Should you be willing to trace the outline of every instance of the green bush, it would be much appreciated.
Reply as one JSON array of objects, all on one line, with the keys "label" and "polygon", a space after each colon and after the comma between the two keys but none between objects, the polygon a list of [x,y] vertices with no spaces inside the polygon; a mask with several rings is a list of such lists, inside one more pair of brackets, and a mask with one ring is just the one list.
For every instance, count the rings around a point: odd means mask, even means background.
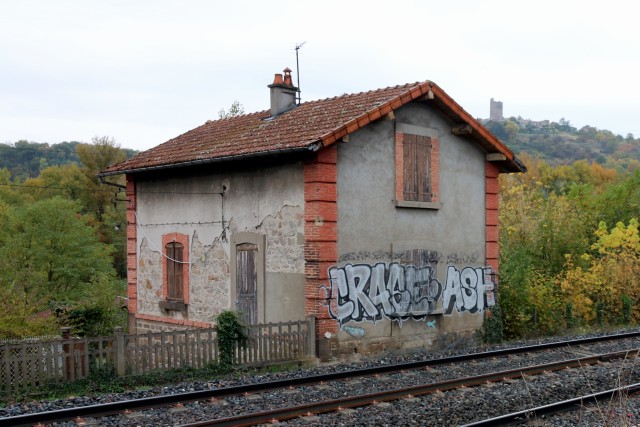
[{"label": "green bush", "polygon": [[481,330],[481,338],[484,343],[493,344],[502,342],[503,338],[503,323],[501,307],[498,304],[493,307],[484,311],[484,319],[483,326]]},{"label": "green bush", "polygon": [[237,346],[246,346],[247,335],[246,328],[243,324],[238,313],[230,310],[223,310],[216,318],[216,328],[219,350],[219,364],[223,369],[228,369],[233,365],[234,353]]}]

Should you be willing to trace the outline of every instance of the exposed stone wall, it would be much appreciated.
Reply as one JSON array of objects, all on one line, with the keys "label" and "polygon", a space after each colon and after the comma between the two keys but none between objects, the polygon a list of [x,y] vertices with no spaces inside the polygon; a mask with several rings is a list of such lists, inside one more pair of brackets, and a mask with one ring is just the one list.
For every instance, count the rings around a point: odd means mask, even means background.
[{"label": "exposed stone wall", "polygon": [[304,273],[304,213],[302,208],[298,206],[293,206],[285,205],[276,214],[267,216],[256,229],[257,233],[262,233],[266,235],[266,271],[273,273]]},{"label": "exposed stone wall", "polygon": [[163,310],[159,308],[159,303],[163,300],[162,283],[162,254],[155,248],[150,247],[148,240],[143,238],[140,246],[138,260],[138,313],[157,316],[163,316],[178,319],[187,319],[205,322],[211,322],[213,317],[229,306],[229,259],[228,255],[219,239],[215,240],[212,245],[201,244],[196,231],[190,240],[190,257],[193,261],[190,266],[184,266],[190,270],[189,300],[187,316],[180,312]]},{"label": "exposed stone wall", "polygon": [[223,310],[230,307],[229,276],[229,257],[219,238],[215,239],[212,245],[205,245],[201,243],[196,232],[194,232],[191,245],[191,254],[193,262],[190,269],[190,285],[189,318],[204,321],[212,321],[214,316],[219,314]]},{"label": "exposed stone wall", "polygon": [[159,314],[159,303],[162,299],[162,259],[159,251],[150,247],[149,242],[147,238],[143,238],[138,251],[138,308],[137,313]]},{"label": "exposed stone wall", "polygon": [[167,325],[163,323],[155,322],[139,319],[137,319],[137,333],[140,334],[160,332],[168,330]]},{"label": "exposed stone wall", "polygon": [[138,318],[137,321],[137,334],[154,333],[166,331],[173,331],[180,330],[193,329],[193,326],[177,324],[178,323],[169,323]]}]

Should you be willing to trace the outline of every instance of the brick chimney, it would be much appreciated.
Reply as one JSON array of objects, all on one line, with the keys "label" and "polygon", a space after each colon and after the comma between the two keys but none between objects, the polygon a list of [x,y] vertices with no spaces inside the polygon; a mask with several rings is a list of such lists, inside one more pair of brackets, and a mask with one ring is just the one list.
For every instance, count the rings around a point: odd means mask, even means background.
[{"label": "brick chimney", "polygon": [[292,83],[291,70],[288,68],[284,68],[284,79],[282,74],[275,74],[274,80],[272,84],[268,86],[270,89],[270,110],[272,116],[285,112],[295,107],[296,103],[296,98],[297,88]]}]

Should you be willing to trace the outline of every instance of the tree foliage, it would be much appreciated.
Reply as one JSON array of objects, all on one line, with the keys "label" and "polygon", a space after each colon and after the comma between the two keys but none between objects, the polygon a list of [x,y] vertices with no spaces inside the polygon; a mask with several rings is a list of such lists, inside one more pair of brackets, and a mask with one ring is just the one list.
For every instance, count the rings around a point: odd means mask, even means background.
[{"label": "tree foliage", "polygon": [[[10,302],[9,307],[0,313],[0,337],[20,337],[54,332],[61,325],[73,326],[76,334],[110,333],[114,325],[124,326],[125,321],[121,303],[117,303],[117,296],[125,295],[124,277],[125,243],[125,229],[122,218],[123,207],[117,199],[117,188],[103,186],[94,175],[111,163],[126,159],[127,152],[118,147],[110,137],[94,138],[92,144],[74,143],[74,156],[80,162],[50,165],[46,157],[41,157],[39,175],[32,177],[21,172],[19,176],[11,175],[15,169],[0,169],[0,279],[0,297]],[[49,145],[32,147],[32,143],[20,142],[9,150],[23,149],[24,153],[43,152]]]},{"label": "tree foliage", "polygon": [[219,110],[218,115],[219,119],[229,118],[241,115],[245,113],[243,105],[236,100],[232,104],[228,110],[226,110],[223,108]]},{"label": "tree foliage", "polygon": [[633,134],[628,134],[624,137],[603,129],[587,126],[577,129],[571,125],[570,121],[561,117],[558,122],[550,121],[536,121],[525,119],[521,117],[511,117],[501,121],[485,121],[485,126],[500,139],[505,142],[517,153],[527,153],[541,159],[555,166],[572,163],[581,160],[591,163],[598,163],[619,171],[631,171],[639,167],[640,156],[640,139],[634,138]]},{"label": "tree foliage", "polygon": [[636,218],[640,217],[639,172],[621,173],[598,164],[584,161],[554,167],[543,161],[523,156],[529,169],[527,174],[501,176],[500,245],[500,298],[504,319],[505,336],[512,338],[535,334],[555,333],[566,328],[640,321],[640,291],[638,283],[638,223]]},{"label": "tree foliage", "polygon": [[24,289],[26,294],[37,298],[41,298],[51,294],[76,295],[81,294],[84,287],[90,286],[93,279],[100,274],[112,274],[113,270],[110,261],[111,247],[100,242],[93,228],[87,224],[86,218],[79,213],[81,209],[80,203],[56,197],[40,200],[34,203],[10,209],[7,214],[3,244],[0,248],[0,265],[4,274],[0,279],[0,283],[5,283]]}]

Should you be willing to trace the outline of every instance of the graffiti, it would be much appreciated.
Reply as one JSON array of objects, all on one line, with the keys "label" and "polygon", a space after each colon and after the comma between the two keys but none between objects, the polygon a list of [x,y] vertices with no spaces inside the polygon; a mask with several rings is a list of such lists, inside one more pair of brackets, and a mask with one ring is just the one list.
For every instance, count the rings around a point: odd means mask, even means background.
[{"label": "graffiti", "polygon": [[[493,282],[485,280],[485,273],[492,269],[479,267],[477,268],[467,267],[459,271],[455,266],[449,266],[447,272],[447,277],[443,295],[442,305],[446,314],[451,314],[455,305],[457,312],[467,311],[471,313],[481,312],[484,308],[485,304],[485,292],[493,290]],[[494,301],[491,297],[490,301]]]},{"label": "graffiti", "polygon": [[401,261],[408,264],[410,259],[410,263],[417,265],[436,264],[441,261],[443,257],[439,252],[430,250],[420,249],[413,249],[411,250],[407,250],[394,252],[382,251],[366,251],[352,252],[344,254],[339,257],[339,262],[358,261],[363,261],[371,259],[380,260],[384,259]]},{"label": "graffiti", "polygon": [[431,320],[426,323],[427,327],[434,328],[435,330],[436,326],[436,320]]},{"label": "graffiti", "polygon": [[393,253],[384,251],[377,251],[373,252],[369,251],[361,251],[357,252],[352,252],[341,255],[338,260],[339,262],[356,261],[362,261],[370,259],[393,259]]},{"label": "graffiti", "polygon": [[342,329],[350,335],[354,337],[360,338],[364,337],[365,333],[365,331],[363,328],[359,327],[346,326]]},{"label": "graffiti", "polygon": [[[408,319],[423,320],[435,311],[437,302],[441,299],[443,314],[450,315],[455,311],[459,313],[463,312],[476,313],[494,304],[491,268],[475,267],[467,267],[459,270],[454,266],[448,267],[444,289],[437,279],[431,266],[418,267],[411,265],[377,263],[372,266],[367,264],[347,265],[340,268],[334,267],[329,270],[330,284],[328,291],[328,307],[330,315],[339,322],[340,327],[350,321],[366,321],[375,322],[384,318],[401,322]],[[427,322],[427,326],[435,328],[435,320]]]},{"label": "graffiti", "polygon": [[385,317],[400,320],[411,318],[422,319],[435,309],[435,304],[442,291],[440,283],[433,277],[433,270],[430,266],[418,268],[412,265],[406,266],[396,263],[389,264],[387,269],[385,263],[379,263],[372,266],[365,264],[353,265],[349,264],[342,268],[330,268],[329,273],[331,282],[329,311],[332,317],[338,320],[341,325],[350,321],[376,321]]},{"label": "graffiti", "polygon": [[479,254],[475,252],[471,253],[467,253],[461,252],[463,253],[451,253],[447,255],[447,264],[455,264],[460,265],[471,264],[476,263],[479,258],[480,258]]}]

